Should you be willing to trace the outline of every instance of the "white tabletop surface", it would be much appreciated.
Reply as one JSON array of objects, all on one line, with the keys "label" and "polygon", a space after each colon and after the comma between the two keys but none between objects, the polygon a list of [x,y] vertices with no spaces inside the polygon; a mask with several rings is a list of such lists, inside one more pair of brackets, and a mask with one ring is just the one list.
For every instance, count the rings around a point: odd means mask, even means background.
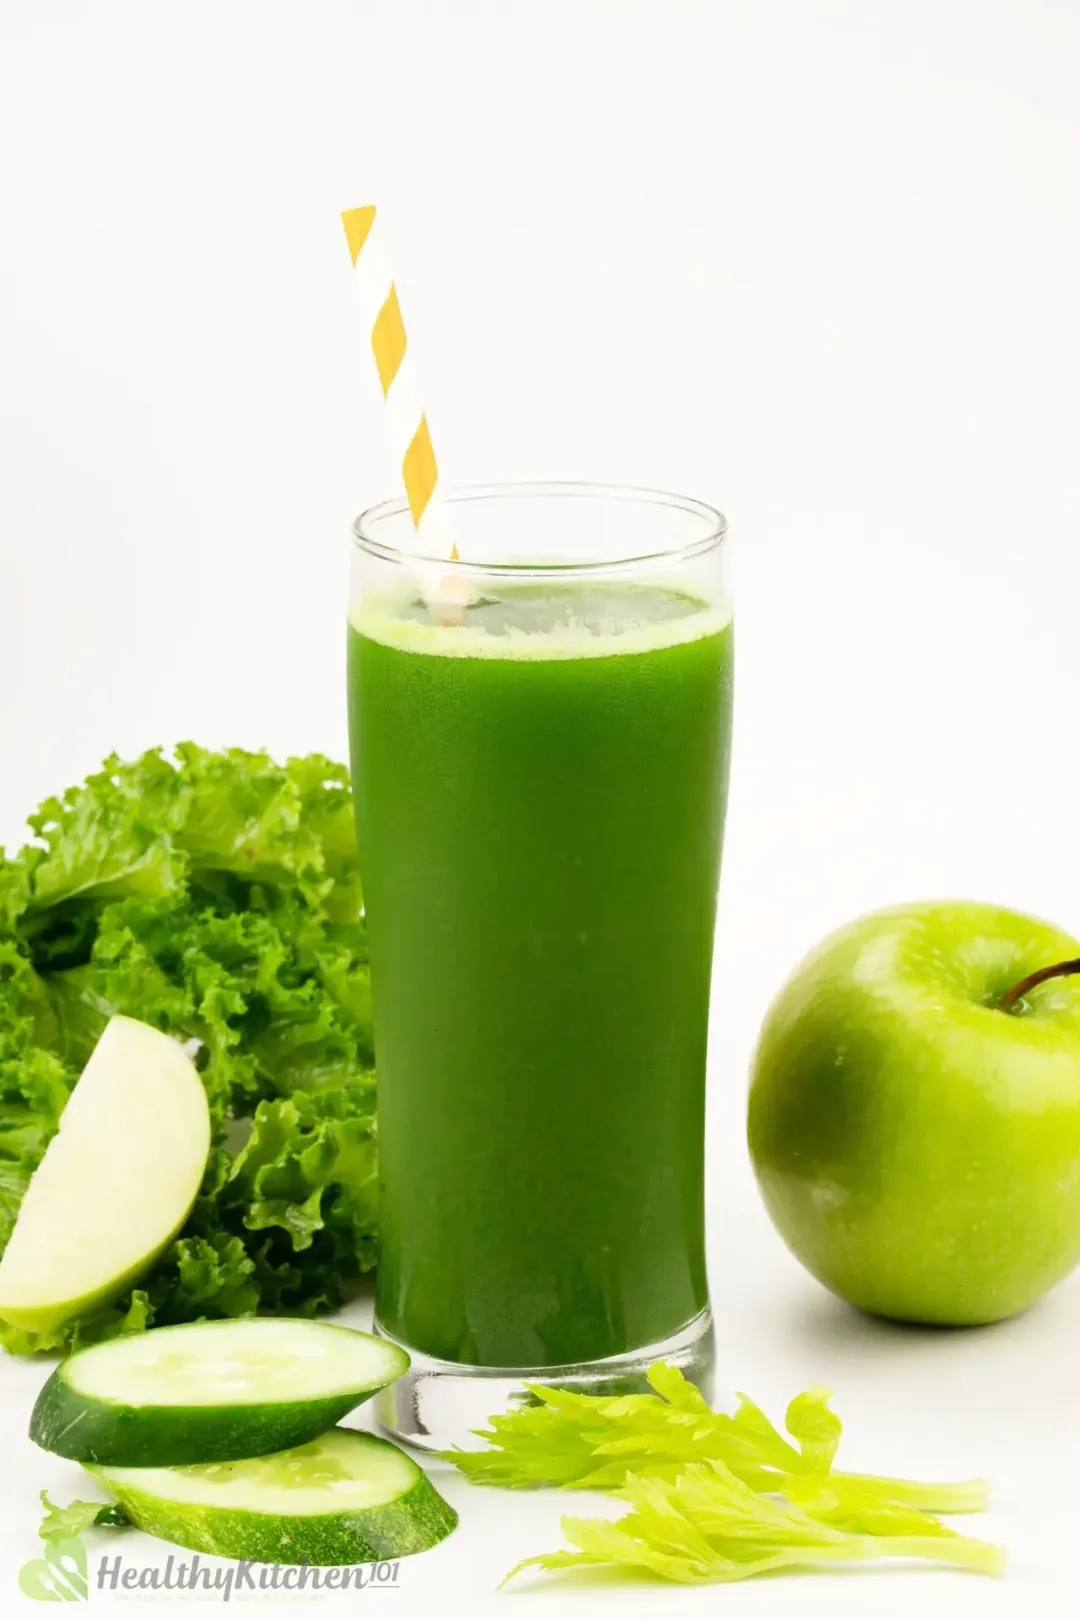
[{"label": "white tabletop surface", "polygon": [[[347,520],[394,487],[378,389],[367,365],[337,211],[372,199],[383,207],[433,433],[446,478],[581,477],[675,487],[725,508],[739,545],[737,742],[717,959],[711,1084],[709,1237],[723,1387],[744,1388],[773,1413],[812,1380],[831,1385],[848,1430],[841,1455],[853,1469],[991,1477],[993,1510],[977,1530],[1007,1544],[1012,1560],[1004,1583],[936,1572],[785,1577],[720,1591],[540,1583],[495,1597],[497,1580],[519,1556],[559,1545],[559,1497],[484,1492],[441,1477],[462,1524],[444,1546],[403,1566],[399,1592],[319,1601],[386,1604],[411,1613],[717,1613],[757,1616],[1077,1612],[1076,1458],[1080,1455],[1080,1276],[1022,1319],[990,1330],[924,1333],[870,1322],[830,1298],[787,1255],[758,1202],[742,1139],[746,1071],[763,1008],[799,955],[831,927],[879,903],[952,893],[1022,906],[1080,933],[1078,601],[1080,298],[1080,13],[1064,0],[332,0],[158,0],[5,0],[0,9],[0,143],[7,155],[0,224],[0,841],[16,842],[25,811],[102,758],[177,739],[345,755],[342,655]],[[17,1600],[16,1571],[36,1550],[37,1492],[79,1493],[79,1470],[34,1451],[24,1432],[43,1366],[0,1362],[0,1613]],[[148,1540],[124,1533],[133,1560],[162,1556]]]}]

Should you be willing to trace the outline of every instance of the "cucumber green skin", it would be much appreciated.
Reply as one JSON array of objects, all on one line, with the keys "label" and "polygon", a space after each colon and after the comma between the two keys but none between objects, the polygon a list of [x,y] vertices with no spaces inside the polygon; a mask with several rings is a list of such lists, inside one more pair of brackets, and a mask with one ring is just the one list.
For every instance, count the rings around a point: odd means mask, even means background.
[{"label": "cucumber green skin", "polygon": [[297,1516],[275,1515],[176,1504],[129,1488],[118,1488],[106,1472],[92,1466],[88,1470],[120,1502],[135,1526],[149,1534],[185,1548],[230,1559],[286,1565],[338,1566],[395,1559],[427,1550],[443,1540],[457,1526],[458,1516],[422,1472],[401,1498],[379,1507],[348,1513]]},{"label": "cucumber green skin", "polygon": [[160,1467],[235,1460],[289,1449],[317,1438],[382,1386],[381,1382],[346,1393],[301,1402],[219,1406],[123,1406],[74,1391],[62,1377],[63,1364],[53,1372],[38,1396],[30,1419],[29,1438],[45,1450],[81,1463],[117,1466]]}]

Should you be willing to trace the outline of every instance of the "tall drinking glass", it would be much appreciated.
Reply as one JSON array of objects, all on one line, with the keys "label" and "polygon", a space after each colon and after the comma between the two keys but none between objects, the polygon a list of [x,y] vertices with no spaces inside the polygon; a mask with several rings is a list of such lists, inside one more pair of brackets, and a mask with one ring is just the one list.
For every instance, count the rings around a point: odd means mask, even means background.
[{"label": "tall drinking glass", "polygon": [[351,751],[373,975],[381,1176],[376,1328],[411,1352],[412,1372],[383,1396],[379,1417],[391,1430],[422,1446],[456,1442],[518,1396],[525,1377],[582,1389],[629,1387],[660,1356],[707,1384],[713,1348],[703,1236],[703,1135],[711,963],[728,771],[732,692],[732,631],[724,520],[699,502],[643,490],[556,484],[471,488],[447,496],[461,562],[418,559],[406,503],[378,506],[356,522],[349,641]]}]

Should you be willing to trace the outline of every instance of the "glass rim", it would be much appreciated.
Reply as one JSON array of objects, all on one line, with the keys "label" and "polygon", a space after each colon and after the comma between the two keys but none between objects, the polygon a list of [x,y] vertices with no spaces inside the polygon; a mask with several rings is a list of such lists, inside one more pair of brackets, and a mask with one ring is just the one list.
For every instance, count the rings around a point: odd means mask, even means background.
[{"label": "glass rim", "polygon": [[409,514],[409,503],[405,497],[391,498],[366,509],[352,523],[353,545],[368,554],[392,563],[435,566],[441,571],[499,575],[518,574],[571,576],[606,572],[654,562],[676,561],[698,557],[721,545],[729,535],[727,521],[719,511],[700,500],[653,488],[582,481],[521,481],[457,486],[440,491],[441,498],[450,504],[485,500],[533,498],[572,498],[630,502],[680,511],[702,520],[705,532],[684,544],[604,559],[550,562],[476,561],[461,557],[454,559],[408,550],[387,543],[372,532],[377,524]]}]

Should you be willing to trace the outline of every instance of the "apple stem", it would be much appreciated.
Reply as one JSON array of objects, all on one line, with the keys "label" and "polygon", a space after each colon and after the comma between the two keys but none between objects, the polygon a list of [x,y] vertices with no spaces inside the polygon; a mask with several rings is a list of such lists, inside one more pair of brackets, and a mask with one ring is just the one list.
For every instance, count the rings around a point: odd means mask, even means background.
[{"label": "apple stem", "polygon": [[1042,968],[1030,974],[1011,987],[996,1004],[997,1010],[1008,1013],[1032,990],[1041,984],[1051,979],[1080,973],[1080,958],[1074,958]]}]

